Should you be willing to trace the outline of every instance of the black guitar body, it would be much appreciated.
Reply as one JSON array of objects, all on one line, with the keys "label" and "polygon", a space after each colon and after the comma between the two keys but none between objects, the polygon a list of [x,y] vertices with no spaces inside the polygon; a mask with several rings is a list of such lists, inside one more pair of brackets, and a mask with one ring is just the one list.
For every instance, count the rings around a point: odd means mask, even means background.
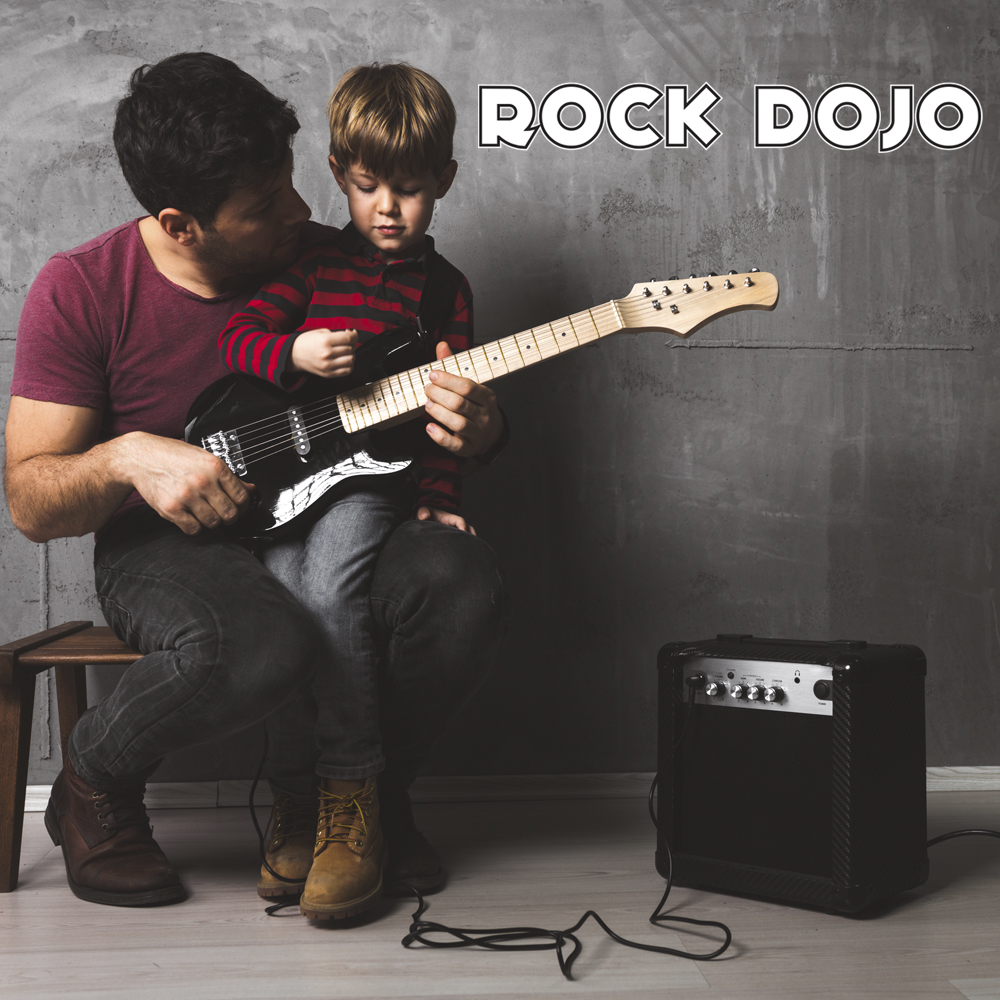
[{"label": "black guitar body", "polygon": [[238,477],[256,486],[252,507],[240,520],[235,530],[242,536],[278,535],[293,523],[297,526],[323,510],[320,500],[329,501],[347,490],[353,477],[401,474],[412,467],[412,457],[384,454],[373,444],[369,433],[350,434],[341,428],[335,395],[346,390],[418,366],[433,357],[426,339],[415,327],[401,327],[378,335],[359,347],[351,377],[329,380],[309,375],[301,388],[289,393],[260,378],[241,374],[226,375],[203,391],[189,409],[185,429],[185,441],[205,448],[223,460]]}]

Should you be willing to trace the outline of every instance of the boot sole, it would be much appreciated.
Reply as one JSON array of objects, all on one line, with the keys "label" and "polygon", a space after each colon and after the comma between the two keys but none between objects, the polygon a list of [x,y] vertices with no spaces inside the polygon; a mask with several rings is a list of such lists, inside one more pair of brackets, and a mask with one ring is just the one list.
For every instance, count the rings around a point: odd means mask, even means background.
[{"label": "boot sole", "polygon": [[300,882],[275,884],[270,882],[267,883],[257,882],[257,893],[260,898],[269,898],[281,896],[298,896],[304,891],[305,885],[305,880]]},{"label": "boot sole", "polygon": [[55,846],[61,847],[69,886],[74,895],[83,900],[100,904],[133,907],[163,905],[181,901],[186,898],[186,891],[181,884],[140,892],[129,893],[95,889],[77,884],[71,876],[65,845],[61,842],[61,834],[52,804],[51,799],[44,815],[44,825]]},{"label": "boot sole", "polygon": [[304,899],[300,897],[299,908],[302,915],[308,918],[317,920],[342,919],[353,916],[363,912],[376,904],[382,896],[382,876],[377,883],[368,893],[363,896],[337,904],[310,904]]}]

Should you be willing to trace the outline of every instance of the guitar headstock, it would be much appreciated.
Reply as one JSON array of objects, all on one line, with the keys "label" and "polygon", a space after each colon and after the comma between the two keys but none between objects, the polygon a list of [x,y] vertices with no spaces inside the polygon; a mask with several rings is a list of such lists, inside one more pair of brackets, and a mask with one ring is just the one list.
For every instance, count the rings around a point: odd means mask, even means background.
[{"label": "guitar headstock", "polygon": [[636,283],[625,298],[614,300],[625,330],[661,330],[683,338],[688,337],[703,325],[727,313],[748,309],[772,310],[778,302],[779,290],[776,278],[768,272],[751,272]]}]

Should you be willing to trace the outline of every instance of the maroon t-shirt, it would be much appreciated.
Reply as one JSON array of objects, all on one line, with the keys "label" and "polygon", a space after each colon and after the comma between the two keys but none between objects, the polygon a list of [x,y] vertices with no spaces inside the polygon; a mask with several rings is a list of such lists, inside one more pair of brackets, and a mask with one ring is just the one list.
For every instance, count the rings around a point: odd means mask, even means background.
[{"label": "maroon t-shirt", "polygon": [[[38,400],[103,410],[101,440],[140,430],[182,440],[186,413],[197,395],[212,382],[230,373],[218,356],[218,336],[233,312],[246,306],[259,281],[244,290],[206,299],[169,281],[152,264],[139,233],[136,219],[69,251],[54,255],[33,282],[20,316],[11,394]],[[134,490],[115,514],[145,503]]]}]

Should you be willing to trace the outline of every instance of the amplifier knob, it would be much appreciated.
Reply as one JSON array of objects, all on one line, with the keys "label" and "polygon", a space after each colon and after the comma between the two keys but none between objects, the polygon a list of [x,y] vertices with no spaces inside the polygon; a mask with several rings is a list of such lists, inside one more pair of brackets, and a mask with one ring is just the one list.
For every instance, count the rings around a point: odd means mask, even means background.
[{"label": "amplifier knob", "polygon": [[739,700],[746,697],[748,689],[746,685],[738,684],[734,684],[730,690],[730,693],[733,698]]},{"label": "amplifier knob", "polygon": [[747,692],[747,698],[751,701],[758,701],[764,696],[764,688],[759,686],[751,686]]},{"label": "amplifier knob", "polygon": [[710,697],[716,697],[724,694],[724,690],[719,683],[709,681],[704,688],[704,693]]},{"label": "amplifier knob", "polygon": [[777,703],[782,701],[784,697],[784,693],[781,688],[769,687],[765,689],[764,696],[764,701],[770,703]]}]

